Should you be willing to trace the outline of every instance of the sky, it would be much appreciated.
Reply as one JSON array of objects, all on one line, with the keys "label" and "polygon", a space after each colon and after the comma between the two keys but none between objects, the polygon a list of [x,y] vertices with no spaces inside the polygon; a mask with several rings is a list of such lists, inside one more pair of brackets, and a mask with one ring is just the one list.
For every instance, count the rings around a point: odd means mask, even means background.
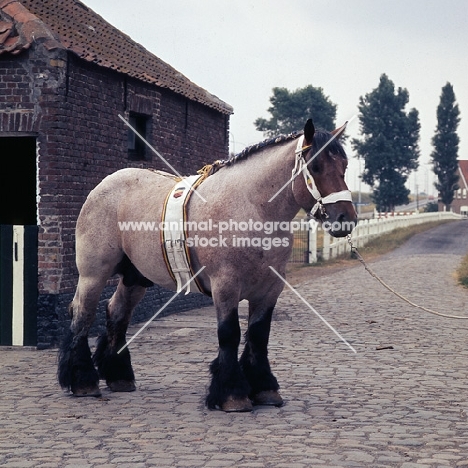
[{"label": "sky", "polygon": [[[436,194],[433,184],[435,180],[430,163],[431,143],[437,124],[436,113],[442,87],[448,82],[452,83],[460,110],[461,122],[458,129],[460,140],[459,159],[468,159],[468,0],[460,0],[213,0],[84,0],[82,1],[109,22],[200,86],[235,108],[230,120],[230,152],[240,152],[244,147],[264,139],[263,133],[255,130],[254,121],[259,117],[269,118],[268,108],[273,87],[287,87],[290,91],[310,85],[323,88],[324,92],[337,107],[337,126],[357,116],[359,100],[378,86],[380,76],[385,72],[396,86],[409,90],[409,103],[406,110],[417,108],[420,120],[420,170],[410,176],[407,186],[411,189]],[[359,188],[359,163],[351,146],[347,145],[349,163],[347,182],[352,191]],[[349,125],[347,134],[352,138],[360,137],[359,121],[357,117]]]}]

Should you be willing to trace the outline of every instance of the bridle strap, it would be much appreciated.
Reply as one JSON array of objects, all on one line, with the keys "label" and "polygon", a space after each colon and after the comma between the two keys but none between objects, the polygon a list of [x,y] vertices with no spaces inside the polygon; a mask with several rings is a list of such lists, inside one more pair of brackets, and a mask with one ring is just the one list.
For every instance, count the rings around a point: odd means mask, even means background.
[{"label": "bridle strap", "polygon": [[294,187],[294,178],[301,172],[303,176],[305,183],[307,189],[316,202],[309,213],[314,216],[319,209],[321,215],[326,215],[325,207],[322,205],[334,203],[341,201],[347,201],[352,202],[351,190],[345,190],[337,192],[334,192],[324,197],[320,193],[313,177],[309,170],[304,156],[304,152],[310,149],[312,145],[303,146],[304,140],[304,134],[298,140],[298,141],[295,153],[295,165],[292,171],[292,183]]}]

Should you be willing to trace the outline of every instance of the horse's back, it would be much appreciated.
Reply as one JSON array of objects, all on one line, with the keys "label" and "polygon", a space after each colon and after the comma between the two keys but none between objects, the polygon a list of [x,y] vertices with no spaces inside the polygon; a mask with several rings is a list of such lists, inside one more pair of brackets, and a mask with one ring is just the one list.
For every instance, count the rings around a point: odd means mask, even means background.
[{"label": "horse's back", "polygon": [[144,189],[150,186],[156,189],[165,187],[169,188],[175,184],[177,179],[172,175],[163,171],[158,171],[149,169],[131,168],[123,168],[105,177],[89,194],[88,199],[95,197],[93,196],[105,197],[108,193],[112,192],[112,198],[123,196],[127,196],[129,191],[134,192],[135,190]]},{"label": "horse's back", "polygon": [[[168,192],[175,183],[175,179],[168,174],[164,176],[162,172],[136,168],[126,168],[115,172],[104,178],[89,194],[81,210],[77,224],[77,236],[83,228],[87,230],[92,229],[92,222],[98,222],[102,230],[103,224],[113,223],[114,227],[120,221],[124,221],[125,216],[133,216],[137,219],[144,215],[145,210],[153,213],[155,208],[160,209]],[[148,199],[152,200],[152,203],[148,204]],[[156,204],[162,200],[161,205]]]}]

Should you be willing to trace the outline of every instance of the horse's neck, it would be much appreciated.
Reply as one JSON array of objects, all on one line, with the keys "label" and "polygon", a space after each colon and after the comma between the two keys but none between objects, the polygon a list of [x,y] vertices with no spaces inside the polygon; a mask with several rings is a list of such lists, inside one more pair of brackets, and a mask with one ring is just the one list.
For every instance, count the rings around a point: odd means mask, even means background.
[{"label": "horse's neck", "polygon": [[290,181],[292,170],[294,166],[296,141],[292,141],[278,148],[265,149],[262,154],[255,154],[223,171],[225,177],[225,183],[229,185],[232,194],[242,199],[248,199],[250,203],[255,204],[258,210],[262,212],[266,219],[292,220],[300,208],[294,198]]}]

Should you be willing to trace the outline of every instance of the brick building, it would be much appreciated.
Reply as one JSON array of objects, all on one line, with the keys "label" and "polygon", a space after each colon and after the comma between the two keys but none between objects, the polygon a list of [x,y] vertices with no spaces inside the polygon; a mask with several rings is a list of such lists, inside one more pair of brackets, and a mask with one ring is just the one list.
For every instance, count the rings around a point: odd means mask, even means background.
[{"label": "brick building", "polygon": [[[74,252],[74,227],[80,209],[87,195],[106,175],[125,167],[147,167],[166,169],[163,163],[130,133],[118,114],[131,121],[180,173],[189,175],[208,162],[227,158],[230,106],[201,88],[108,23],[79,0],[0,0],[0,267],[0,344],[32,345],[41,348],[56,345],[67,325],[67,307],[72,298],[77,280]],[[145,299],[136,311],[134,320],[142,320],[153,313],[172,293],[154,287],[149,289]],[[206,300],[198,294],[175,300],[173,309],[190,308]],[[98,327],[103,325],[103,303],[113,292],[112,280],[103,295],[97,322]]]},{"label": "brick building", "polygon": [[[463,215],[468,216],[468,160],[459,160],[458,163],[457,173],[458,177],[458,183],[459,189],[454,192],[454,197],[450,209],[452,212]],[[439,196],[438,205],[438,211],[445,211],[446,209],[445,205],[442,202]]]},{"label": "brick building", "polygon": [[[457,173],[459,177],[458,182],[459,189],[454,193],[454,197],[453,201],[451,205],[451,209],[454,213],[461,214],[468,216],[468,160],[458,160],[458,169]],[[439,210],[443,210],[445,208],[443,204],[439,202]]]}]

